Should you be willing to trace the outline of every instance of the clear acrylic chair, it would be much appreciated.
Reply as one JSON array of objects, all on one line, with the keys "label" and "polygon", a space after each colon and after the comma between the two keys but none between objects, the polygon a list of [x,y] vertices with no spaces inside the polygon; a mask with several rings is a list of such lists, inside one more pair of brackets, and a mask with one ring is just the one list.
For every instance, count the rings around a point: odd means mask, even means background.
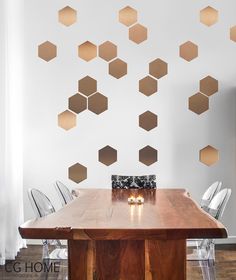
[{"label": "clear acrylic chair", "polygon": [[[32,207],[35,214],[37,218],[43,217],[47,215],[51,214],[55,212],[55,209],[52,204],[48,197],[40,191],[36,189],[32,188],[33,189],[28,189],[28,196]],[[42,240],[43,244],[43,249],[42,258],[45,259],[67,259],[67,249],[62,247],[60,240]],[[56,247],[53,251],[49,252],[49,245],[52,245]]]},{"label": "clear acrylic chair", "polygon": [[202,209],[207,210],[207,208],[213,198],[220,190],[222,186],[222,182],[218,181],[214,182],[214,183],[210,185],[210,187],[206,190],[201,199],[201,203],[200,204]]},{"label": "clear acrylic chair", "polygon": [[60,199],[62,206],[64,206],[74,199],[72,194],[68,188],[63,183],[59,181],[56,181],[54,184],[56,190]]},{"label": "clear acrylic chair", "polygon": [[[215,245],[213,239],[199,239],[194,242],[196,243],[191,242],[191,243],[187,242],[187,246],[189,251],[191,248],[191,252],[187,254],[187,260],[191,262],[194,265],[200,265],[202,271],[203,279],[206,280],[212,280],[216,279],[215,276]],[[214,196],[212,200],[208,206],[207,212],[213,217],[219,221],[223,215],[225,209],[231,195],[231,189],[224,189]]]}]

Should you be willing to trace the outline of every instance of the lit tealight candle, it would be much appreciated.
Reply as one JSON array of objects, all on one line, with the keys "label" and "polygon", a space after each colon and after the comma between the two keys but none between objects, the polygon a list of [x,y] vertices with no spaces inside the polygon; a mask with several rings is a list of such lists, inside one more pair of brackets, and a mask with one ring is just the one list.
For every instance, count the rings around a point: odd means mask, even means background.
[{"label": "lit tealight candle", "polygon": [[135,197],[134,196],[130,196],[128,199],[128,203],[132,204],[135,203]]},{"label": "lit tealight candle", "polygon": [[137,200],[138,205],[139,204],[143,204],[144,202],[144,198],[143,197],[139,195],[136,200]]}]

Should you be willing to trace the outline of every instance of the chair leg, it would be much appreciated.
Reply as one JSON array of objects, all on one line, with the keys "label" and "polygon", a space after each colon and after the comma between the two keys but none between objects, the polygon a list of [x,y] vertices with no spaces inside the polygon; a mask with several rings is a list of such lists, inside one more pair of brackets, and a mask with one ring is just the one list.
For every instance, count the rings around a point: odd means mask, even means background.
[{"label": "chair leg", "polygon": [[46,240],[42,240],[43,244],[43,248],[42,257],[43,261],[45,259],[49,259],[49,254],[48,241]]},{"label": "chair leg", "polygon": [[214,261],[213,260],[210,260],[206,261],[199,261],[200,267],[201,267],[202,275],[204,280],[216,280],[215,269]]}]

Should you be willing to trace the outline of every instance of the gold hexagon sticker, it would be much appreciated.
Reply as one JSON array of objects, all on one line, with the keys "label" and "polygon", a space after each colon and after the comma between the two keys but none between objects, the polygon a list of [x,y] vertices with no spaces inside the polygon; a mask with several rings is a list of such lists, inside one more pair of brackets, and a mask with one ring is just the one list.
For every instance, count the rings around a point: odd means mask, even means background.
[{"label": "gold hexagon sticker", "polygon": [[75,23],[77,19],[77,14],[76,10],[75,10],[72,8],[68,6],[64,7],[63,9],[59,10],[58,15],[58,19],[60,23],[66,26],[69,26]]},{"label": "gold hexagon sticker", "polygon": [[78,81],[78,91],[83,94],[87,96],[89,96],[97,91],[97,81],[91,77],[90,76],[86,76]]},{"label": "gold hexagon sticker", "polygon": [[131,26],[133,24],[137,22],[137,11],[129,6],[128,6],[124,8],[119,11],[119,22],[127,26]]},{"label": "gold hexagon sticker", "polygon": [[236,26],[234,26],[230,28],[230,39],[235,42],[236,42]]},{"label": "gold hexagon sticker", "polygon": [[65,130],[69,130],[74,127],[76,126],[76,115],[70,111],[68,110],[67,110],[63,112],[58,115],[58,126],[64,129]]},{"label": "gold hexagon sticker", "polygon": [[214,24],[218,21],[218,11],[210,6],[209,6],[205,8],[200,11],[200,22],[208,26],[210,26]]},{"label": "gold hexagon sticker", "polygon": [[144,129],[144,130],[149,131],[155,128],[156,126],[157,128],[158,123],[158,119],[157,115],[149,111],[144,112],[143,114],[139,115],[139,126]]},{"label": "gold hexagon sticker", "polygon": [[111,42],[109,41],[107,41],[105,42],[99,46],[99,57],[100,57],[105,60],[108,61],[109,61],[115,58],[116,56],[117,58],[117,46]]},{"label": "gold hexagon sticker", "polygon": [[168,71],[168,64],[164,61],[159,58],[149,63],[149,74],[158,79],[166,75],[167,75]]},{"label": "gold hexagon sticker", "polygon": [[93,59],[97,56],[97,46],[90,42],[91,41],[87,41],[82,44],[78,46],[78,56],[82,59],[88,62],[89,61]]},{"label": "gold hexagon sticker", "polygon": [[219,158],[219,151],[213,147],[209,145],[200,150],[199,155],[199,161],[208,166],[210,166],[218,162]]},{"label": "gold hexagon sticker", "polygon": [[78,93],[70,97],[68,101],[69,105],[68,106],[70,110],[78,114],[79,113],[85,110],[86,108],[87,110],[87,98]]}]

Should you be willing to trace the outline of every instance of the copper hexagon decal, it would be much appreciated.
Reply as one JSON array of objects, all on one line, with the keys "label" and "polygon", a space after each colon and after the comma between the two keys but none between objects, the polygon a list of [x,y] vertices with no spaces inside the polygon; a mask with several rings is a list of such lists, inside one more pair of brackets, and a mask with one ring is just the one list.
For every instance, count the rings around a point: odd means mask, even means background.
[{"label": "copper hexagon decal", "polygon": [[157,93],[158,88],[158,84],[157,80],[149,76],[146,76],[146,77],[140,80],[139,83],[139,91],[144,94],[144,95],[149,96],[155,93],[156,91]]},{"label": "copper hexagon decal", "polygon": [[147,146],[143,148],[144,149],[139,150],[139,161],[148,166],[149,166],[157,161],[157,155],[158,157],[157,153],[158,154],[157,150],[151,147],[151,146]]},{"label": "copper hexagon decal", "polygon": [[149,63],[149,74],[158,79],[166,75],[167,75],[168,71],[168,66],[166,62],[158,58],[158,59],[155,60]]},{"label": "copper hexagon decal", "polygon": [[87,76],[83,78],[78,81],[78,88],[79,92],[80,92],[85,95],[88,96],[97,91],[97,81],[91,77],[89,76]]},{"label": "copper hexagon decal", "polygon": [[210,166],[218,162],[219,158],[219,151],[213,147],[209,145],[204,148],[200,150],[199,155],[199,161],[208,166]]},{"label": "copper hexagon decal", "polygon": [[109,63],[109,74],[118,79],[122,77],[127,74],[127,63],[122,60],[118,58],[114,60]]},{"label": "copper hexagon decal", "polygon": [[97,56],[97,46],[92,43],[88,41],[86,41],[86,42],[80,45],[79,45],[78,49],[78,53],[79,57],[88,62],[89,61],[93,59]]},{"label": "copper hexagon decal", "polygon": [[77,94],[74,95],[69,98],[69,103],[68,101],[69,105],[68,106],[70,110],[78,114],[79,113],[83,111],[87,108],[87,98],[83,96],[82,95],[77,93]]},{"label": "copper hexagon decal", "polygon": [[113,59],[117,56],[117,46],[109,41],[107,41],[105,42],[99,46],[99,57],[100,57],[105,60],[108,61],[112,60]]},{"label": "copper hexagon decal", "polygon": [[79,163],[76,163],[68,168],[68,175],[69,179],[75,182],[75,183],[79,183],[84,180],[87,179],[87,168]]},{"label": "copper hexagon decal", "polygon": [[218,21],[218,11],[215,9],[209,6],[205,8],[200,11],[200,22],[208,26],[210,26],[214,24]]},{"label": "copper hexagon decal", "polygon": [[200,92],[206,94],[204,95],[210,96],[217,92],[218,90],[218,81],[212,77],[210,76],[208,76],[200,80]]},{"label": "copper hexagon decal", "polygon": [[198,46],[192,42],[190,41],[188,41],[181,45],[180,44],[179,53],[180,57],[184,59],[189,62],[197,57],[198,57]]},{"label": "copper hexagon decal", "polygon": [[98,154],[99,159],[99,163],[100,162],[108,166],[112,164],[117,161],[117,150],[109,146],[105,146],[105,147],[99,150],[99,156]]},{"label": "copper hexagon decal", "polygon": [[230,39],[235,42],[236,42],[236,26],[234,26],[230,28]]},{"label": "copper hexagon decal", "polygon": [[148,131],[152,130],[153,128],[157,127],[158,122],[158,118],[157,115],[149,111],[144,112],[143,114],[139,115],[139,126],[144,129]]},{"label": "copper hexagon decal", "polygon": [[209,109],[209,101],[208,97],[203,94],[199,92],[189,98],[189,110],[190,110],[197,114],[201,114]]},{"label": "copper hexagon decal", "polygon": [[88,98],[88,109],[94,113],[96,114],[100,114],[106,110],[107,110],[108,106],[108,100],[106,96],[102,95],[102,94],[97,92]]},{"label": "copper hexagon decal", "polygon": [[66,130],[68,130],[76,126],[76,115],[70,111],[68,110],[67,110],[63,112],[58,115],[58,126]]},{"label": "copper hexagon decal", "polygon": [[76,22],[77,16],[77,11],[72,8],[68,6],[64,7],[63,9],[59,10],[58,14],[58,18],[59,22],[66,26],[69,26]]},{"label": "copper hexagon decal", "polygon": [[48,41],[46,41],[38,46],[38,56],[42,59],[48,62],[57,56],[57,46],[52,43]]},{"label": "copper hexagon decal", "polygon": [[137,23],[137,11],[129,6],[128,6],[124,8],[119,11],[119,22],[127,26],[129,26],[135,23],[136,21]]},{"label": "copper hexagon decal", "polygon": [[135,25],[129,28],[129,39],[134,42],[138,44],[142,43],[143,41],[147,40],[147,28],[140,24],[135,24]]}]

